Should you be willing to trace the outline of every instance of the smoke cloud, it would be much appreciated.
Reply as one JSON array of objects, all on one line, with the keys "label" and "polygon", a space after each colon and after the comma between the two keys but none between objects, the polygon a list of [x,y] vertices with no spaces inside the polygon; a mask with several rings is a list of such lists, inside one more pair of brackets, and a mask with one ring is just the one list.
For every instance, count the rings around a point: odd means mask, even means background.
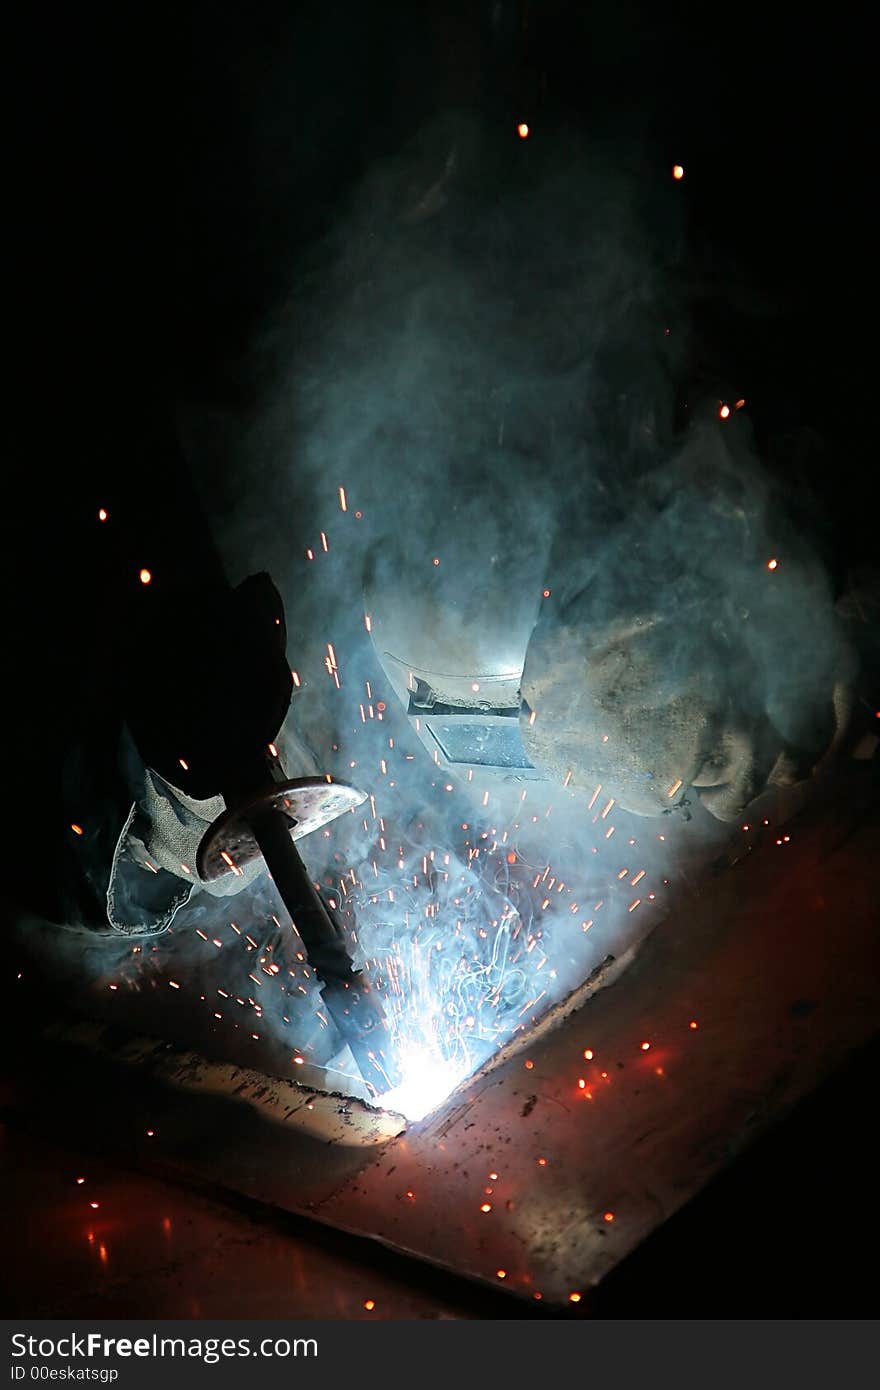
[{"label": "smoke cloud", "polygon": [[[610,955],[620,956],[667,911],[677,877],[713,860],[734,831],[708,816],[685,786],[664,805],[665,788],[641,819],[637,779],[674,779],[677,734],[663,712],[683,691],[705,714],[689,772],[698,780],[718,743],[770,722],[784,748],[811,752],[827,738],[838,649],[830,596],[821,569],[754,456],[743,415],[718,422],[718,400],[687,402],[691,421],[683,430],[673,408],[689,338],[674,195],[645,177],[641,151],[562,131],[521,142],[454,113],[430,124],[396,155],[377,163],[344,199],[329,233],[289,265],[289,293],[253,341],[249,368],[261,386],[253,408],[225,412],[192,400],[181,403],[180,431],[231,580],[268,569],[284,597],[296,692],[279,744],[290,776],[327,771],[368,791],[365,806],[299,846],[313,873],[343,911],[354,949],[383,989],[402,1056],[442,1069],[446,1091]],[[547,782],[501,781],[488,793],[436,766],[414,733],[383,672],[365,624],[364,577],[379,602],[428,634],[454,625],[464,652],[493,651],[512,633],[536,634],[528,665],[538,717],[532,746],[551,775]],[[297,1052],[328,1061],[315,989],[267,881],[230,903],[196,901],[179,914],[172,933],[148,949],[151,986],[166,999],[172,971],[218,1046],[235,1056],[269,1037],[272,1070],[283,1069]],[[604,688],[591,690],[591,657],[630,624],[643,633],[637,743]],[[136,961],[128,995],[144,993],[144,971]],[[183,1027],[169,1004],[163,1006],[166,1032]],[[543,699],[552,731],[541,743]],[[558,723],[567,704],[581,721]]]}]

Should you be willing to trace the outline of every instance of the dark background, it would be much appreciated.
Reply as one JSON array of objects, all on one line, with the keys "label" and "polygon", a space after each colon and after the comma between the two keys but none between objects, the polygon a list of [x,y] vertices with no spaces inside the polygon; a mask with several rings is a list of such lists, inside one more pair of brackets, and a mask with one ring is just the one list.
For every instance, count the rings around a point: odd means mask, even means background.
[{"label": "dark background", "polygon": [[[162,576],[173,582],[183,535],[190,551],[207,544],[170,430],[173,402],[180,396],[233,405],[254,396],[251,336],[295,282],[298,267],[336,218],[353,183],[376,161],[395,152],[436,113],[459,107],[477,117],[509,179],[516,121],[530,120],[529,159],[540,161],[568,126],[632,151],[646,197],[680,160],[684,246],[674,274],[692,332],[677,384],[679,407],[695,391],[730,382],[747,399],[759,450],[797,494],[809,486],[819,498],[813,522],[838,584],[873,544],[872,224],[869,218],[874,131],[864,16],[857,7],[837,7],[819,23],[794,5],[741,5],[730,11],[683,5],[543,3],[279,3],[36,7],[23,22],[13,64],[15,154],[13,280],[24,310],[11,329],[14,434],[3,536],[6,590],[26,590],[52,619],[53,644],[80,652],[84,612],[110,623],[116,606],[139,602],[131,555],[162,556]],[[93,518],[98,505],[114,507],[117,543],[97,534]]]},{"label": "dark background", "polygon": [[675,271],[693,331],[678,385],[680,403],[704,385],[733,382],[747,399],[762,456],[788,474],[794,491],[806,481],[820,495],[823,537],[837,580],[871,545],[873,228],[869,216],[874,130],[864,15],[846,5],[814,22],[796,5],[741,5],[728,12],[683,5],[543,3],[301,4],[40,7],[23,26],[16,61],[15,135],[21,175],[14,207],[20,242],[12,266],[25,309],[11,345],[22,377],[11,482],[23,505],[6,511],[16,574],[21,528],[37,560],[30,582],[48,581],[57,621],[65,620],[61,573],[83,590],[93,563],[95,506],[113,504],[126,529],[124,584],[131,594],[131,556],[197,533],[198,523],[169,430],[173,402],[180,396],[233,404],[256,390],[248,348],[258,325],[291,288],[300,262],[336,219],[353,184],[376,161],[397,151],[428,120],[448,108],[466,109],[499,144],[499,164],[509,162],[515,122],[529,119],[533,161],[569,126],[632,150],[647,193],[679,160],[687,169],[680,189],[686,246]]},{"label": "dark background", "polygon": [[[2,544],[9,717],[6,761],[9,815],[27,830],[14,862],[22,877],[41,871],[37,808],[50,804],[57,757],[82,689],[107,699],[124,655],[117,635],[144,596],[135,578],[140,563],[155,565],[169,584],[210,555],[210,544],[170,426],[175,399],[188,396],[235,406],[257,390],[247,350],[254,334],[333,222],[346,193],[375,160],[392,154],[427,120],[452,106],[469,110],[508,152],[519,119],[531,124],[530,158],[559,130],[572,127],[637,147],[647,190],[681,161],[685,248],[681,265],[693,332],[677,386],[679,407],[694,390],[731,380],[749,401],[759,453],[792,490],[812,489],[818,541],[838,586],[875,551],[873,336],[873,63],[864,8],[841,6],[815,13],[795,5],[503,4],[474,3],[288,3],[34,6],[20,23],[13,59],[13,300],[8,336],[13,369]],[[870,1284],[854,1271],[877,1217],[866,1153],[876,1158],[866,1111],[874,1070],[864,1060],[729,1175],[608,1281],[606,1316],[649,1312],[652,1281],[662,1286],[658,1314],[839,1316],[867,1310]],[[854,1220],[827,1233],[813,1219],[810,1195],[818,1188],[845,1191]],[[103,504],[119,523],[110,534],[94,525]],[[744,1213],[764,1212],[745,1239]],[[172,647],[185,660],[185,634]]]}]

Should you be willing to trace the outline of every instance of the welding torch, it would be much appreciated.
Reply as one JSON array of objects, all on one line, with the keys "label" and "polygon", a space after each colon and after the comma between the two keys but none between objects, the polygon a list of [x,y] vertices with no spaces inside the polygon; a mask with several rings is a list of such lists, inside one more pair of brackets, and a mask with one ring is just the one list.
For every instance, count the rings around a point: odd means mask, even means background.
[{"label": "welding torch", "polygon": [[300,937],[310,965],[322,983],[321,996],[342,1040],[347,1044],[364,1081],[375,1096],[389,1090],[400,1081],[382,1005],[365,972],[354,968],[342,926],[316,889],[297,850],[294,837],[299,838],[363,802],[366,794],[328,777],[287,780],[277,754],[265,758],[262,774],[247,791],[240,786],[223,794],[228,808],[206,831],[198,851],[197,866],[200,877],[209,882],[224,872],[242,872],[242,866],[261,856]]},{"label": "welding torch", "polygon": [[[280,594],[268,575],[258,573],[235,587],[213,581],[185,592],[151,593],[130,633],[131,666],[137,665],[137,676],[128,683],[127,718],[144,763],[196,801],[222,795],[226,809],[205,831],[195,860],[200,879],[206,883],[226,874],[242,875],[245,867],[261,857],[300,937],[308,962],[321,983],[321,996],[330,1017],[372,1094],[381,1095],[400,1083],[383,1006],[364,971],[355,968],[340,921],[318,893],[294,842],[363,802],[367,794],[328,775],[288,780],[273,742],[288,712],[293,680],[286,658],[286,623]],[[170,680],[167,632],[178,630],[182,606],[199,616],[199,640],[186,654],[186,673]],[[165,641],[165,660],[155,656]]]}]

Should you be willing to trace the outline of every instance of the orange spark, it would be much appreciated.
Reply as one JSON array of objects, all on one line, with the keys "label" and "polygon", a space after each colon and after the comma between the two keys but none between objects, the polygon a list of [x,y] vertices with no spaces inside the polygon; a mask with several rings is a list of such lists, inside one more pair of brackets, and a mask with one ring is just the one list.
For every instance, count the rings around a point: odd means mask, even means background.
[{"label": "orange spark", "polygon": [[679,164],[675,164],[672,169],[672,176],[677,182],[684,178],[684,167]]},{"label": "orange spark", "polygon": [[530,133],[530,129],[527,123],[522,122],[517,125],[517,133],[520,139],[526,140]]}]

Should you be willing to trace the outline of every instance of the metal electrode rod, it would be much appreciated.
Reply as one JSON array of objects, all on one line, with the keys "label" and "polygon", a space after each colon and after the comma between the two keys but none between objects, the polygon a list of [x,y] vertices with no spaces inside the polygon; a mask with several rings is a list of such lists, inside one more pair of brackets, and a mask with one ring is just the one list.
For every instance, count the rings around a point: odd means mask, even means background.
[{"label": "metal electrode rod", "polygon": [[290,824],[281,810],[269,805],[249,815],[248,821],[274,883],[291,916],[313,967],[322,980],[338,979],[345,980],[353,974],[354,967],[341,934],[315,889],[290,833]]},{"label": "metal electrode rod", "polygon": [[273,880],[305,948],[308,960],[323,984],[321,995],[342,1039],[348,1044],[362,1077],[375,1096],[394,1088],[402,1079],[395,1064],[390,1036],[382,1007],[363,972],[355,970],[341,930],[316,891],[291,836],[291,826],[283,812],[270,804],[253,811],[247,819]]}]

